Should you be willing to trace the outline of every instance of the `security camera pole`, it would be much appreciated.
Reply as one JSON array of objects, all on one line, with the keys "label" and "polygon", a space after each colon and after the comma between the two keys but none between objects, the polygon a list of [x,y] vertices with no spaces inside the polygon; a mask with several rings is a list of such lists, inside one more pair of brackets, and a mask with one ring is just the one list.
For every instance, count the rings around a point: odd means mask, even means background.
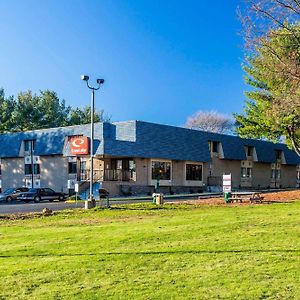
[{"label": "security camera pole", "polygon": [[90,183],[89,196],[89,200],[85,201],[85,209],[89,209],[90,208],[95,207],[95,201],[93,195],[93,162],[94,148],[93,150],[94,142],[94,97],[95,91],[99,89],[102,83],[103,84],[104,83],[104,79],[97,79],[96,81],[98,85],[97,87],[91,87],[89,84],[89,76],[85,75],[82,75],[81,78],[82,80],[86,81],[87,87],[92,90],[91,97],[91,130],[90,151]]}]

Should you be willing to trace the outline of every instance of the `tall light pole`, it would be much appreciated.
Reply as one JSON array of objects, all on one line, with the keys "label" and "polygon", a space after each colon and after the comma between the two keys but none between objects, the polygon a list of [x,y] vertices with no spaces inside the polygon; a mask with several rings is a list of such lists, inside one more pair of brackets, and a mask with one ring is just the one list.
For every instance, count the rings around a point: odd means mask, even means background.
[{"label": "tall light pole", "polygon": [[89,85],[89,76],[85,75],[82,75],[81,78],[82,80],[86,81],[87,86],[91,91],[92,89],[91,98],[91,126],[90,133],[91,137],[90,144],[90,183],[89,196],[89,200],[85,201],[85,208],[87,209],[95,206],[95,201],[93,197],[93,171],[94,173],[93,166],[93,159],[94,151],[93,147],[94,141],[94,97],[95,91],[99,89],[102,83],[103,84],[104,83],[104,79],[97,79],[96,81],[98,85],[97,87],[93,87]]}]

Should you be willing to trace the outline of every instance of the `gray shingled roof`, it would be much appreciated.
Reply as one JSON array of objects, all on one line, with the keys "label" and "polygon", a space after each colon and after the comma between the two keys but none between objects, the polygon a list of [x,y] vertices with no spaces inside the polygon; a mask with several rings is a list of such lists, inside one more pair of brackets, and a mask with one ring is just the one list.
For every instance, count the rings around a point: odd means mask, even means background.
[{"label": "gray shingled roof", "polygon": [[[208,141],[219,141],[222,145],[224,155],[224,159],[237,160],[246,160],[244,146],[251,146],[255,147],[259,163],[271,163],[276,161],[275,150],[283,150],[287,164],[295,165],[300,163],[300,159],[295,152],[289,149],[286,145],[250,139],[242,139],[236,136],[217,134],[207,132],[145,122],[139,121],[126,121],[128,122],[102,123],[95,123],[95,131],[94,154],[130,157],[155,158],[206,162],[211,161]],[[32,139],[36,139],[35,155],[70,155],[69,146],[66,137],[74,135],[79,135],[90,136],[90,125],[81,125],[79,126],[74,126],[7,134],[0,135],[0,157],[19,157],[20,149],[23,140]]]}]

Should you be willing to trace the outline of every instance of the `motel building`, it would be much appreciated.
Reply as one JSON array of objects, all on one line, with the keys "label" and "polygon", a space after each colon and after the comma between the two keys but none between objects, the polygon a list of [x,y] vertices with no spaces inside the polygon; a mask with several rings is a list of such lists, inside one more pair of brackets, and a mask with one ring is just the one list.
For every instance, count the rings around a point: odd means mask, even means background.
[{"label": "motel building", "polygon": [[[242,139],[238,137],[145,122],[139,121],[127,121],[111,123],[95,123],[94,158],[94,196],[100,185],[108,190],[111,196],[147,195],[153,192],[158,176],[160,180],[160,191],[167,194],[180,193],[196,193],[204,191],[217,191],[221,189],[223,174],[232,174],[232,189],[296,188],[300,183],[300,159],[293,150],[288,149],[286,145],[250,139]],[[70,194],[74,193],[75,183],[79,183],[80,193],[87,197],[89,185],[89,170],[90,166],[88,144],[90,133],[90,125],[73,126],[6,134],[0,135],[0,153],[1,165],[0,186],[2,190],[13,187],[47,187]]]}]

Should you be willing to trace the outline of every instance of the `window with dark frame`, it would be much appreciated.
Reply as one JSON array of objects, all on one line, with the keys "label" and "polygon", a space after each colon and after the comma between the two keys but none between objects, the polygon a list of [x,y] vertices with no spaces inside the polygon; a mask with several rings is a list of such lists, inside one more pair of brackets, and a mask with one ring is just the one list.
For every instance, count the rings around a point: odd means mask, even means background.
[{"label": "window with dark frame", "polygon": [[202,165],[192,164],[186,164],[186,180],[193,181],[202,181]]},{"label": "window with dark frame", "polygon": [[215,141],[212,141],[212,152],[214,153],[218,153],[218,148],[219,142]]},{"label": "window with dark frame", "polygon": [[241,170],[241,178],[252,178],[252,168],[242,167]]},{"label": "window with dark frame", "polygon": [[152,180],[155,180],[159,178],[161,180],[171,180],[171,164],[170,162],[158,161],[152,161]]},{"label": "window with dark frame", "polygon": [[[32,164],[25,164],[25,175],[32,175],[32,168]],[[35,164],[33,165],[34,169],[34,173],[33,174],[35,175],[39,175],[40,173],[40,166],[39,164]]]},{"label": "window with dark frame", "polygon": [[280,150],[275,150],[275,156],[277,160],[280,160],[282,156],[282,151]]},{"label": "window with dark frame", "polygon": [[31,151],[31,147],[32,147],[32,151],[34,151],[36,143],[36,140],[24,140],[24,151]]},{"label": "window with dark frame", "polygon": [[252,146],[247,146],[247,156],[251,156],[249,157],[253,156],[254,147]]},{"label": "window with dark frame", "polygon": [[68,173],[71,174],[77,174],[77,162],[69,162],[68,165]]}]

